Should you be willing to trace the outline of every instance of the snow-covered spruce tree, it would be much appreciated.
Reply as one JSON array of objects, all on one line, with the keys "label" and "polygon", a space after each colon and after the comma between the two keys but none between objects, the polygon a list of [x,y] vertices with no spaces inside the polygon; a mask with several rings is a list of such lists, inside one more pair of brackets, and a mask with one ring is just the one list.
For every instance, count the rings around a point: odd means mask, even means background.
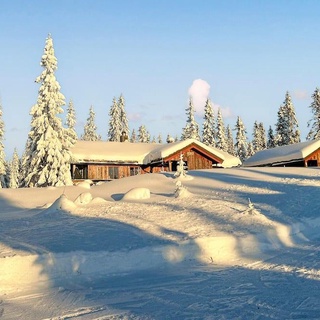
[{"label": "snow-covered spruce tree", "polygon": [[171,143],[175,142],[175,138],[174,138],[169,134],[168,133],[166,140],[167,143]]},{"label": "snow-covered spruce tree", "polygon": [[138,141],[142,143],[146,143],[150,142],[150,135],[145,126],[143,125],[141,125],[138,130]]},{"label": "snow-covered spruce tree", "polygon": [[244,161],[247,157],[247,151],[248,145],[246,133],[246,129],[240,117],[238,116],[235,128],[236,134],[236,140],[235,147],[236,155],[241,159],[239,160]]},{"label": "snow-covered spruce tree", "polygon": [[309,106],[311,110],[313,115],[311,120],[308,121],[308,127],[310,127],[310,130],[306,138],[308,140],[320,139],[320,92],[319,88],[316,88],[312,96],[313,101],[312,102],[310,106]]},{"label": "snow-covered spruce tree", "polygon": [[121,111],[118,104],[117,100],[114,96],[113,100],[111,108],[110,106],[109,117],[109,122],[108,139],[109,141],[113,141],[120,142],[120,140],[122,133],[122,132]]},{"label": "snow-covered spruce tree", "polygon": [[247,157],[250,157],[255,153],[253,144],[252,142],[248,142],[247,153]]},{"label": "snow-covered spruce tree", "polygon": [[183,155],[181,152],[180,155],[179,160],[177,165],[177,169],[174,175],[177,179],[179,177],[181,178],[186,177],[187,173],[186,167],[185,163],[183,159]]},{"label": "snow-covered spruce tree", "polygon": [[5,134],[4,128],[3,113],[2,108],[2,104],[0,99],[0,188],[2,188],[6,186],[5,180],[6,170],[6,164],[4,146],[3,142],[4,138],[4,132]]},{"label": "snow-covered spruce tree", "polygon": [[276,145],[279,146],[288,145],[300,142],[300,132],[298,127],[298,123],[295,112],[293,104],[290,97],[289,92],[286,92],[285,100],[284,100],[283,104],[279,107],[277,123],[276,124],[276,139],[275,137]]},{"label": "snow-covered spruce tree", "polygon": [[50,34],[46,40],[44,51],[41,60],[41,65],[44,69],[41,74],[36,80],[40,85],[37,102],[31,109],[30,113],[32,117],[31,124],[31,129],[28,136],[25,158],[23,166],[25,170],[25,175],[23,185],[28,187],[32,186],[37,187],[72,185],[69,162],[71,154],[69,150],[72,145],[66,128],[63,127],[62,121],[57,115],[63,113],[62,105],[65,105],[65,97],[60,91],[60,86],[55,77],[55,72],[57,68],[57,60],[54,54],[53,41]]},{"label": "snow-covered spruce tree", "polygon": [[11,188],[17,188],[19,187],[19,183],[20,165],[20,161],[16,148],[14,150],[13,157],[9,165],[8,180],[9,180],[8,187]]},{"label": "snow-covered spruce tree", "polygon": [[101,136],[97,134],[97,128],[95,124],[95,113],[93,107],[94,106],[91,106],[89,112],[89,117],[87,118],[87,122],[84,127],[84,133],[81,137],[82,140],[89,141],[97,141],[101,140]]},{"label": "snow-covered spruce tree", "polygon": [[267,148],[270,149],[276,147],[276,145],[275,138],[273,130],[271,126],[270,125],[268,131],[267,144]]},{"label": "snow-covered spruce tree", "polygon": [[190,96],[189,102],[189,106],[186,108],[187,120],[186,126],[183,128],[182,137],[181,135],[181,140],[184,140],[192,138],[193,139],[200,140],[199,131],[199,126],[196,121],[194,115],[195,112],[192,99]]},{"label": "snow-covered spruce tree", "polygon": [[67,108],[66,123],[68,129],[68,133],[69,137],[73,144],[75,144],[78,138],[75,128],[76,122],[76,114],[72,99],[70,101]]},{"label": "snow-covered spruce tree", "polygon": [[135,129],[133,129],[131,135],[130,142],[133,143],[137,142],[137,138],[136,134]]},{"label": "snow-covered spruce tree", "polygon": [[221,109],[219,107],[217,115],[217,120],[216,139],[216,147],[219,149],[227,152],[228,148],[228,146],[226,138],[226,131],[222,115]]},{"label": "snow-covered spruce tree", "polygon": [[232,155],[235,155],[234,142],[233,137],[232,130],[229,124],[226,129],[227,146],[227,152]]},{"label": "snow-covered spruce tree", "polygon": [[161,134],[159,132],[158,138],[157,139],[159,144],[162,144],[163,143]]},{"label": "snow-covered spruce tree", "polygon": [[128,122],[127,115],[125,109],[125,100],[122,94],[121,94],[118,100],[118,104],[120,111],[120,120],[122,127],[120,132],[129,138],[129,134],[130,134]]},{"label": "snow-covered spruce tree", "polygon": [[263,124],[264,123],[259,123],[256,121],[254,122],[253,133],[253,142],[252,140],[253,149],[254,153],[266,149],[266,145],[267,145],[265,130]]},{"label": "snow-covered spruce tree", "polygon": [[205,144],[209,146],[215,147],[215,124],[214,113],[212,105],[212,104],[209,98],[208,100],[207,98],[204,110],[204,120],[203,124],[202,141]]}]

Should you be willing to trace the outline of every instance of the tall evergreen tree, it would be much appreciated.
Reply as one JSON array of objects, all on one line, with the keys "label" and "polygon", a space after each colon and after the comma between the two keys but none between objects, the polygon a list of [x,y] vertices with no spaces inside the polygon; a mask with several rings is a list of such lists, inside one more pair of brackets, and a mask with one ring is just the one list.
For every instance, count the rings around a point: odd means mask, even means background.
[{"label": "tall evergreen tree", "polygon": [[209,98],[208,100],[207,98],[204,110],[204,119],[202,137],[202,142],[209,146],[215,147],[215,130],[214,113],[212,105],[212,104]]},{"label": "tall evergreen tree", "polygon": [[229,124],[226,129],[227,146],[227,152],[232,155],[235,155],[234,144],[233,136],[231,127],[230,126]]},{"label": "tall evergreen tree", "polygon": [[159,133],[158,137],[157,140],[158,138],[158,143],[161,144],[163,143],[161,134]]},{"label": "tall evergreen tree", "polygon": [[247,151],[248,145],[246,133],[246,129],[240,117],[238,116],[235,128],[236,132],[236,141],[235,145],[236,155],[241,159],[239,160],[244,161],[247,157]]},{"label": "tall evergreen tree", "polygon": [[9,188],[17,188],[19,187],[19,183],[20,165],[20,160],[16,149],[14,149],[13,157],[9,165],[9,170],[8,175],[9,179],[9,185],[8,183]]},{"label": "tall evergreen tree", "polygon": [[309,140],[320,139],[320,92],[319,88],[316,88],[312,96],[313,101],[312,102],[310,106],[309,106],[312,112],[312,119],[308,121],[308,127],[310,127],[310,130],[307,136],[307,140]]},{"label": "tall evergreen tree", "polygon": [[142,143],[146,143],[150,142],[150,135],[145,126],[146,125],[141,125],[138,130],[138,141]]},{"label": "tall evergreen tree", "polygon": [[118,100],[118,104],[120,111],[120,120],[122,127],[120,132],[129,138],[130,130],[129,131],[129,126],[127,116],[125,109],[125,100],[122,94],[121,94]]},{"label": "tall evergreen tree", "polygon": [[0,188],[1,188],[5,187],[6,183],[5,182],[6,168],[6,164],[4,146],[3,142],[4,138],[4,134],[5,134],[3,117],[2,104],[0,99]]},{"label": "tall evergreen tree", "polygon": [[216,147],[219,149],[227,152],[228,148],[228,145],[226,139],[226,131],[222,115],[221,109],[219,107],[217,115],[217,121],[216,140]]},{"label": "tall evergreen tree", "polygon": [[101,140],[101,136],[97,134],[97,128],[95,124],[95,114],[93,106],[91,106],[89,112],[89,117],[87,118],[87,122],[84,127],[84,133],[81,138],[82,140],[89,141],[97,141]]},{"label": "tall evergreen tree", "polygon": [[54,53],[53,42],[50,34],[46,40],[44,51],[41,60],[41,65],[44,69],[41,74],[35,81],[40,84],[37,102],[31,109],[30,113],[32,117],[31,124],[31,129],[28,136],[27,146],[24,167],[26,170],[26,175],[24,181],[25,186],[45,187],[46,186],[59,186],[72,184],[69,163],[71,157],[70,148],[72,144],[67,131],[62,125],[62,121],[57,115],[63,113],[62,105],[65,105],[65,98],[60,91],[60,86],[55,77],[55,72],[57,68],[57,60]]},{"label": "tall evergreen tree", "polygon": [[78,138],[75,128],[76,122],[76,114],[72,99],[71,101],[70,99],[67,110],[66,123],[68,129],[68,133],[69,137],[74,145]]},{"label": "tall evergreen tree", "polygon": [[254,154],[255,153],[262,150],[266,149],[267,142],[266,141],[266,137],[265,130],[263,124],[264,123],[259,123],[256,121],[255,121],[253,129],[253,138],[252,145]]},{"label": "tall evergreen tree", "polygon": [[132,131],[132,132],[130,140],[131,143],[133,143],[137,142],[137,138],[136,133],[134,128]]},{"label": "tall evergreen tree", "polygon": [[120,142],[121,137],[123,129],[123,126],[121,120],[121,110],[115,97],[114,96],[112,106],[110,107],[109,116],[109,124],[108,139],[109,141],[113,141]]},{"label": "tall evergreen tree", "polygon": [[189,105],[187,109],[186,108],[187,120],[186,126],[183,129],[183,134],[182,132],[181,140],[184,140],[192,138],[193,139],[200,140],[199,131],[199,127],[195,119],[194,114],[195,112],[192,99],[191,96],[189,100]]},{"label": "tall evergreen tree", "polygon": [[288,145],[300,142],[300,133],[294,107],[290,97],[289,92],[286,92],[285,100],[284,100],[283,104],[279,107],[277,124],[276,125],[276,137],[275,141],[278,146]]},{"label": "tall evergreen tree", "polygon": [[268,133],[267,144],[267,148],[270,149],[276,147],[275,137],[274,134],[273,130],[271,126],[269,126]]},{"label": "tall evergreen tree", "polygon": [[255,153],[253,144],[250,140],[250,142],[248,142],[247,153],[247,158],[250,157]]}]

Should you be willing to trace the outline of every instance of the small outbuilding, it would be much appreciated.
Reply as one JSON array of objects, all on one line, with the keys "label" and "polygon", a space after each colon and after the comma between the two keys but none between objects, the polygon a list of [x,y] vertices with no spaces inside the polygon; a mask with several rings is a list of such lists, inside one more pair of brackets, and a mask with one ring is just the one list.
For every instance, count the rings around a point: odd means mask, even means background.
[{"label": "small outbuilding", "polygon": [[267,149],[258,152],[246,160],[242,165],[246,167],[269,166],[286,166],[301,167],[320,166],[320,139],[309,141],[294,144]]},{"label": "small outbuilding", "polygon": [[188,170],[207,169],[211,169],[217,167],[233,167],[241,165],[240,159],[218,149],[206,145],[201,142],[194,139],[187,139],[187,140],[164,144],[150,143],[111,142],[101,141],[85,141],[79,140],[71,150],[72,154],[71,168],[72,180],[79,180],[87,179],[96,180],[111,180],[146,173],[165,171],[176,171],[181,153]]}]

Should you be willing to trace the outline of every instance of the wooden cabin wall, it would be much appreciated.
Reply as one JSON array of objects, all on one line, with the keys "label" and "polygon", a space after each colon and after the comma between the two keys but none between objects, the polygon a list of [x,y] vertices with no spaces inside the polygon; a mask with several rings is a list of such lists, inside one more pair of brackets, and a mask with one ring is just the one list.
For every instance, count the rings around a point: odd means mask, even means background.
[{"label": "wooden cabin wall", "polygon": [[316,162],[318,167],[319,165],[320,167],[320,149],[317,150],[312,153],[307,157],[305,159],[305,166],[308,166],[308,161],[312,161],[312,160]]},{"label": "wooden cabin wall", "polygon": [[186,159],[188,166],[188,170],[203,169],[211,169],[212,167],[212,161],[203,156],[195,151],[188,151],[186,154]]},{"label": "wooden cabin wall", "polygon": [[[89,164],[88,164],[88,179],[95,180],[112,180],[110,179],[129,177],[131,174],[130,169],[136,168],[135,169],[139,171],[140,171],[140,166],[118,165],[119,166],[113,165]],[[117,175],[115,176],[112,175],[112,172]]]}]

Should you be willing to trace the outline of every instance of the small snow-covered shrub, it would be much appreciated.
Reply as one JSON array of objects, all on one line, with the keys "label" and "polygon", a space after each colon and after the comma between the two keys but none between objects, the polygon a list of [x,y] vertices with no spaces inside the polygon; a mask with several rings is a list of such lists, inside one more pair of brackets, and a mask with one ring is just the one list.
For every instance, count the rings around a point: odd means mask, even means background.
[{"label": "small snow-covered shrub", "polygon": [[176,182],[175,197],[177,198],[181,198],[190,197],[192,195],[182,184],[180,180]]},{"label": "small snow-covered shrub", "polygon": [[140,187],[141,188],[134,188],[130,190],[124,195],[122,199],[125,200],[136,200],[149,199],[150,197],[150,191],[148,188],[144,188]]},{"label": "small snow-covered shrub", "polygon": [[93,198],[91,194],[92,193],[87,192],[83,192],[85,193],[82,193],[78,196],[74,202],[76,204],[87,204],[91,202]]}]

